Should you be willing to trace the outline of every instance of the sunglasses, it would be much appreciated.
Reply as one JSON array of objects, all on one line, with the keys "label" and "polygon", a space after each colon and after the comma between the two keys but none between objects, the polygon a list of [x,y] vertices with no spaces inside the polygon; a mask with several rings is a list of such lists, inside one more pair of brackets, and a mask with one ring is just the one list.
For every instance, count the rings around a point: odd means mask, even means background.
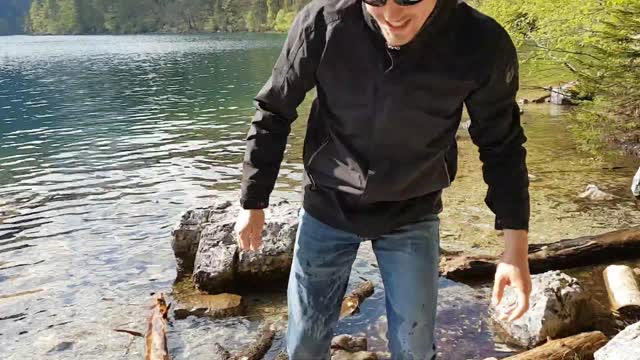
[{"label": "sunglasses", "polygon": [[[388,0],[363,0],[365,3],[371,6],[377,7],[381,7],[385,5],[387,1]],[[394,0],[398,5],[403,6],[409,6],[417,4],[421,2],[423,0]]]}]

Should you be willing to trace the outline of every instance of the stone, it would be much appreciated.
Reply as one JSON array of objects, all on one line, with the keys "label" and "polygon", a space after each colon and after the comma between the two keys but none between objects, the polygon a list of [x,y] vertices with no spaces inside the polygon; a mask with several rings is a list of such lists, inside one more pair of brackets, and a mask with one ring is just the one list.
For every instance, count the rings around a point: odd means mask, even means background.
[{"label": "stone", "polygon": [[558,338],[573,335],[579,332],[585,327],[589,325],[590,320],[586,313],[589,297],[577,280],[559,271],[550,271],[545,273],[532,276],[532,292],[530,298],[530,308],[522,317],[509,323],[505,320],[500,320],[497,316],[516,301],[516,293],[513,287],[507,287],[501,303],[491,311],[492,320],[504,334],[506,342],[527,348],[532,348],[543,343],[549,338]]},{"label": "stone", "polygon": [[640,359],[640,322],[636,322],[635,324],[630,325],[618,334],[603,347],[594,353],[594,360],[636,360]]},{"label": "stone", "polygon": [[599,201],[612,200],[617,197],[613,195],[600,190],[597,186],[593,184],[588,184],[584,192],[579,195],[580,198],[585,198],[594,201]]},{"label": "stone", "polygon": [[174,311],[174,317],[177,319],[183,319],[189,316],[208,316],[216,319],[244,315],[245,309],[245,305],[241,296],[233,294],[224,293],[215,295],[191,295],[179,300]]},{"label": "stone", "polygon": [[182,215],[180,222],[176,225],[172,231],[172,240],[171,245],[175,255],[179,274],[192,272],[194,262],[200,239],[200,234],[203,226],[207,223],[210,212],[210,209],[202,208],[198,208],[185,211]]},{"label": "stone", "polygon": [[[297,217],[300,205],[290,204],[286,201],[265,209],[266,220],[262,238],[262,246],[256,251],[243,251],[238,247],[234,228],[237,212],[227,208],[213,207],[209,208],[206,222],[202,222],[205,216],[196,214],[185,216],[186,220],[181,222],[179,228],[182,232],[175,233],[183,239],[189,237],[189,240],[177,241],[173,241],[181,246],[173,246],[184,251],[175,251],[176,257],[183,256],[181,268],[187,268],[194,242],[199,242],[194,258],[192,279],[199,289],[210,293],[237,292],[248,289],[252,290],[267,289],[271,290],[286,283],[293,258],[293,250],[297,228]],[[196,236],[191,233],[186,235],[188,231],[198,232]],[[187,228],[196,224],[197,228]]]},{"label": "stone", "polygon": [[352,353],[344,350],[333,350],[331,356],[331,360],[378,360],[377,356],[374,352],[361,351]]},{"label": "stone", "polygon": [[72,350],[74,346],[74,342],[70,341],[64,341],[59,343],[53,347],[47,352],[50,353],[61,352],[63,351]]},{"label": "stone", "polygon": [[331,342],[331,349],[339,349],[351,352],[366,351],[367,349],[367,341],[366,337],[355,337],[347,334],[343,334],[334,337]]}]

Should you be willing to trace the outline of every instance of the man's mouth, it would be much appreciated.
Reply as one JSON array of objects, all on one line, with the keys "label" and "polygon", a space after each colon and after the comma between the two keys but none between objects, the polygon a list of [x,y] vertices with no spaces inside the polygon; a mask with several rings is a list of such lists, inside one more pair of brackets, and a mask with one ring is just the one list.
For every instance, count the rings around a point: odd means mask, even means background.
[{"label": "man's mouth", "polygon": [[406,28],[410,21],[410,19],[408,19],[398,22],[390,22],[386,20],[385,19],[386,25],[391,31],[399,31],[404,29],[405,28]]}]

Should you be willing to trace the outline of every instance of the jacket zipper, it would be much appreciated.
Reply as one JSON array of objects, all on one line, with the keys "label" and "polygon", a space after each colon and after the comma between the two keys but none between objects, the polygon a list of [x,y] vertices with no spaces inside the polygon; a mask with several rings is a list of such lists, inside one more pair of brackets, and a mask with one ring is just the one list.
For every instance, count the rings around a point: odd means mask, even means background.
[{"label": "jacket zipper", "polygon": [[[327,139],[323,141],[316,151],[314,151],[311,155],[307,164],[308,169],[309,168],[315,158],[324,147],[329,143],[330,139],[331,138],[327,138]],[[311,183],[312,187],[315,190],[317,188],[316,183],[311,174],[307,170],[307,174]]]}]

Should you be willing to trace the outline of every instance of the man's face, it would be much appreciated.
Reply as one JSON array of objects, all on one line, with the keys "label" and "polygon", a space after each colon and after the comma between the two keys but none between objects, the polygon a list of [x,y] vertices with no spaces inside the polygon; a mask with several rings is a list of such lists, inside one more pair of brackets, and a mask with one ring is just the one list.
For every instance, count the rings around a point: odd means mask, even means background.
[{"label": "man's face", "polygon": [[433,10],[437,0],[424,0],[416,4],[408,6],[400,6],[393,0],[387,0],[386,4],[381,7],[377,7],[366,4],[366,8],[379,25],[388,44],[392,46],[400,46],[408,43],[413,39]]}]

